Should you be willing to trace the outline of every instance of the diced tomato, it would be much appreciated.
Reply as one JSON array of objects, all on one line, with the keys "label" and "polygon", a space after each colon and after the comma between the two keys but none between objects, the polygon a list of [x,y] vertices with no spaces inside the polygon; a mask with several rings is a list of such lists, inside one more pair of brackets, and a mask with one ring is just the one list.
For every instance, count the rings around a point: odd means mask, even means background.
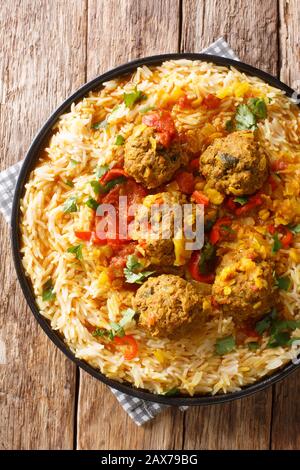
[{"label": "diced tomato", "polygon": [[199,172],[200,164],[200,158],[195,158],[193,159],[189,162],[188,169],[193,172]]},{"label": "diced tomato", "polygon": [[199,251],[195,251],[193,252],[190,260],[188,265],[189,271],[193,279],[199,282],[210,283],[208,284],[213,283],[215,278],[215,274],[213,273],[204,274],[200,273],[199,268],[199,263],[201,259],[201,250]]},{"label": "diced tomato", "polygon": [[192,194],[194,190],[195,182],[192,173],[191,173],[183,171],[176,175],[175,179],[179,187],[180,191],[186,194]]},{"label": "diced tomato", "polygon": [[101,178],[101,183],[104,184],[105,184],[112,180],[120,177],[121,176],[128,177],[128,176],[124,169],[118,168],[114,168],[110,170]]},{"label": "diced tomato", "polygon": [[127,260],[128,256],[134,253],[137,242],[131,242],[131,243],[120,248],[114,250],[115,252],[111,259],[110,260],[110,265],[112,268],[119,269],[123,269],[126,265]]},{"label": "diced tomato", "polygon": [[98,245],[104,245],[108,242],[106,240],[100,239],[97,237],[95,232],[91,231],[75,231],[75,234],[78,239],[85,241],[91,241],[93,244]]},{"label": "diced tomato", "polygon": [[263,202],[261,197],[260,194],[256,194],[256,195],[251,196],[246,204],[236,209],[235,212],[236,215],[239,216],[243,215],[247,213],[251,210],[258,206],[260,206]]},{"label": "diced tomato", "polygon": [[203,106],[204,104],[207,108],[208,109],[216,109],[220,106],[221,102],[221,99],[216,96],[212,94],[208,94],[208,95],[204,97],[203,102]]},{"label": "diced tomato", "polygon": [[268,226],[268,230],[270,234],[274,235],[276,231],[275,225],[271,224]]},{"label": "diced tomato", "polygon": [[126,335],[122,337],[116,336],[115,336],[113,341],[118,345],[121,346],[127,346],[127,347],[124,353],[124,358],[127,360],[131,360],[135,358],[137,356],[138,352],[138,344],[134,337],[131,335]]},{"label": "diced tomato", "polygon": [[285,232],[281,240],[281,243],[284,248],[288,248],[291,244],[293,241],[293,234],[288,228],[284,227],[284,230]]},{"label": "diced tomato", "polygon": [[173,139],[177,136],[177,131],[172,117],[170,112],[166,110],[161,110],[155,111],[153,113],[145,115],[142,120],[143,124],[148,125],[146,126],[152,127],[157,131],[159,140],[164,147],[168,147],[171,143]]},{"label": "diced tomato", "polygon": [[226,233],[222,227],[223,226],[230,226],[232,222],[232,219],[228,217],[223,217],[219,219],[218,219],[213,226],[210,233],[210,241],[213,245],[220,241],[221,239]]},{"label": "diced tomato", "polygon": [[225,203],[225,207],[230,211],[234,213],[238,206],[234,201],[233,198],[228,198]]},{"label": "diced tomato", "polygon": [[280,160],[275,160],[271,165],[271,167],[272,171],[276,172],[281,170],[285,170],[287,168],[288,164],[287,162]]},{"label": "diced tomato", "polygon": [[192,195],[192,197],[198,205],[199,204],[203,204],[204,206],[208,206],[209,204],[209,198],[201,192],[199,191],[194,191]]},{"label": "diced tomato", "polygon": [[181,109],[190,109],[191,107],[191,100],[185,95],[178,99],[178,104]]}]

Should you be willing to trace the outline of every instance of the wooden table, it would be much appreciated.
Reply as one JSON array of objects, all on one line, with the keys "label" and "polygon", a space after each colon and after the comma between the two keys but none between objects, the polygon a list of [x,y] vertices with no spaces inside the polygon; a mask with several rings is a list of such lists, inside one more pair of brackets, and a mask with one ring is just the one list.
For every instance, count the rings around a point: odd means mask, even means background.
[{"label": "wooden table", "polygon": [[[1,170],[23,158],[27,148],[36,132],[55,107],[86,81],[115,66],[134,58],[165,52],[190,51],[197,52],[222,35],[232,46],[242,60],[278,76],[292,86],[299,86],[300,70],[300,6],[297,0],[47,0],[6,0],[0,8],[1,52],[0,68]],[[142,428],[138,428],[122,410],[109,390],[103,385],[75,367],[50,341],[38,326],[27,306],[17,282],[10,251],[8,227],[2,219],[0,236],[1,250],[0,339],[5,341],[7,348],[7,365],[0,365],[0,449],[270,449],[295,449],[300,447],[300,373],[296,373],[276,386],[251,397],[225,405],[191,408],[185,413],[170,409]]]}]

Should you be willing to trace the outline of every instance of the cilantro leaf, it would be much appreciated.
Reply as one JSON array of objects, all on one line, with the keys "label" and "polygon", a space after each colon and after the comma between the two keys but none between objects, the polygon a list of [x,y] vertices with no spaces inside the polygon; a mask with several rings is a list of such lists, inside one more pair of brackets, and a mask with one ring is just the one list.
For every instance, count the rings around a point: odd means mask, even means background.
[{"label": "cilantro leaf", "polygon": [[236,121],[236,126],[238,130],[254,130],[257,128],[255,115],[254,115],[246,104],[241,104],[239,105],[238,105],[235,117]]},{"label": "cilantro leaf", "polygon": [[117,336],[121,337],[125,336],[125,332],[123,328],[120,324],[113,322],[110,323],[111,329],[111,334],[114,336],[112,337]]},{"label": "cilantro leaf", "polygon": [[90,182],[90,184],[93,189],[95,194],[98,195],[103,191],[104,186],[97,180],[94,180]]},{"label": "cilantro leaf", "polygon": [[118,184],[121,184],[128,180],[127,179],[125,176],[121,176],[111,180],[105,184],[104,188],[104,192],[108,192],[114,187]]},{"label": "cilantro leaf", "polygon": [[168,391],[163,394],[166,396],[172,396],[176,395],[180,393],[180,390],[176,387],[174,387],[168,390]]},{"label": "cilantro leaf", "polygon": [[72,188],[74,187],[74,183],[70,180],[68,178],[65,182],[66,185]]},{"label": "cilantro leaf", "polygon": [[291,285],[291,280],[289,276],[281,276],[283,277],[276,278],[276,284],[278,288],[283,290],[288,291]]},{"label": "cilantro leaf", "polygon": [[218,339],[216,342],[215,346],[215,350],[218,355],[223,355],[228,353],[234,350],[236,346],[235,338],[231,335],[228,336],[223,338]]},{"label": "cilantro leaf", "polygon": [[70,164],[71,162],[72,166],[75,166],[79,164],[80,162],[74,159],[70,159]]},{"label": "cilantro leaf", "polygon": [[65,202],[63,210],[65,213],[69,213],[76,212],[78,211],[77,202],[77,201],[76,197],[72,196]]},{"label": "cilantro leaf", "polygon": [[247,103],[252,113],[259,119],[263,119],[267,117],[267,107],[265,102],[263,99],[255,97],[256,98],[250,98]]},{"label": "cilantro leaf", "polygon": [[243,206],[244,205],[248,203],[248,197],[235,197],[234,199],[234,203],[235,202]]},{"label": "cilantro leaf", "polygon": [[216,247],[210,243],[206,242],[201,252],[201,254],[198,266],[199,268],[199,272],[202,274],[206,274],[209,270],[209,264],[211,265],[214,263],[216,255]]},{"label": "cilantro leaf", "polygon": [[91,125],[91,128],[95,130],[101,129],[102,128],[106,128],[108,124],[106,119],[103,120],[98,122],[97,122]]},{"label": "cilantro leaf", "polygon": [[275,348],[275,347],[288,345],[291,337],[291,333],[289,332],[283,331],[285,332],[279,332],[274,334],[270,339],[267,345],[270,348]]},{"label": "cilantro leaf", "polygon": [[256,323],[255,329],[258,334],[261,335],[271,327],[271,320],[269,316],[266,317]]},{"label": "cilantro leaf", "polygon": [[95,172],[96,178],[99,179],[106,174],[109,170],[109,165],[104,164],[106,165],[97,166]]},{"label": "cilantro leaf", "polygon": [[125,138],[121,135],[119,134],[116,136],[115,145],[120,146],[124,144],[125,140]]},{"label": "cilantro leaf", "polygon": [[150,271],[136,272],[134,272],[142,267],[143,266],[139,262],[136,256],[132,255],[129,255],[127,259],[126,267],[124,269],[124,273],[126,281],[126,282],[131,284],[135,283],[140,284],[148,277],[152,274],[154,273],[154,271]]},{"label": "cilantro leaf", "polygon": [[132,308],[128,308],[122,312],[123,316],[121,320],[120,319],[119,324],[122,328],[123,327],[133,319],[136,314],[135,310],[132,309]]},{"label": "cilantro leaf", "polygon": [[124,99],[125,106],[129,108],[129,109],[133,109],[132,108],[136,102],[141,101],[141,100],[146,98],[146,95],[135,87],[134,91],[130,93],[124,93],[123,97]]},{"label": "cilantro leaf", "polygon": [[91,207],[91,209],[96,211],[99,205],[97,201],[94,198],[90,197],[89,197],[85,203],[90,209]]},{"label": "cilantro leaf", "polygon": [[82,244],[80,244],[78,245],[69,247],[67,250],[68,253],[71,253],[75,255],[76,259],[81,260],[83,259],[82,250]]},{"label": "cilantro leaf", "polygon": [[42,300],[45,301],[49,301],[55,299],[56,295],[53,291],[53,284],[51,279],[50,279],[44,284],[42,294]]},{"label": "cilantro leaf", "polygon": [[298,225],[290,226],[289,227],[289,228],[294,235],[299,234],[300,232],[300,224],[296,224]]},{"label": "cilantro leaf", "polygon": [[280,240],[279,239],[279,235],[277,231],[273,236],[273,242],[272,251],[271,249],[272,254],[274,254],[281,249],[282,245]]},{"label": "cilantro leaf", "polygon": [[259,347],[259,343],[255,341],[247,343],[248,349],[251,351],[256,351]]},{"label": "cilantro leaf", "polygon": [[92,333],[93,336],[96,337],[103,337],[107,335],[107,330],[106,330],[102,328],[96,328]]},{"label": "cilantro leaf", "polygon": [[225,124],[225,128],[228,132],[232,132],[234,129],[234,123],[232,119],[230,119],[226,121]]}]

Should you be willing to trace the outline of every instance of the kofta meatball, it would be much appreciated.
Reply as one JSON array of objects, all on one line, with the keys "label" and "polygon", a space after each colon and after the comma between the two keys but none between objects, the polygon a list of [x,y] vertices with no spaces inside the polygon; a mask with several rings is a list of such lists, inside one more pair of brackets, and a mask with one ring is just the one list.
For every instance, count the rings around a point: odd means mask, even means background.
[{"label": "kofta meatball", "polygon": [[178,276],[168,274],[164,274],[157,277],[151,277],[139,288],[133,300],[133,307],[139,315],[139,324],[153,336],[170,336],[184,325],[191,323],[195,318],[204,319],[202,298],[198,291],[192,284]]},{"label": "kofta meatball", "polygon": [[137,182],[141,183],[149,189],[156,188],[165,183],[171,180],[174,174],[181,166],[187,162],[187,156],[177,138],[167,147],[162,146],[153,128],[141,125],[132,135],[127,141],[125,145],[125,149],[124,168],[128,174],[134,178]]},{"label": "kofta meatball", "polygon": [[223,194],[230,195],[249,195],[254,193],[261,188],[267,177],[267,158],[265,153],[258,143],[253,132],[249,131],[236,131],[224,138],[218,138],[203,152],[200,158],[200,170],[207,181],[208,186],[213,187]]},{"label": "kofta meatball", "polygon": [[268,313],[274,304],[274,289],[273,266],[269,261],[253,257],[253,251],[243,253],[236,251],[225,254],[217,270],[215,280],[212,289],[212,294],[214,299],[219,305],[225,314],[234,318],[238,323],[248,320],[257,319]]}]

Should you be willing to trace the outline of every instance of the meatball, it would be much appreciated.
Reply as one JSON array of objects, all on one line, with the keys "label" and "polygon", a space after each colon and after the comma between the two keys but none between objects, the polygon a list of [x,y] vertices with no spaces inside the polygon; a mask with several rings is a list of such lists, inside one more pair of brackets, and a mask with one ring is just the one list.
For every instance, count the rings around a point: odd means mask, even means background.
[{"label": "meatball", "polygon": [[227,195],[249,195],[255,193],[263,184],[267,177],[267,159],[265,153],[256,140],[253,132],[249,131],[238,131],[232,133],[226,137],[216,139],[202,154],[200,158],[200,170],[207,181],[208,185]]},{"label": "meatball", "polygon": [[160,239],[156,240],[152,239],[148,239],[150,240],[140,242],[137,248],[139,252],[147,262],[146,265],[155,266],[172,266],[175,261],[174,244],[172,239]]},{"label": "meatball", "polygon": [[252,319],[258,319],[265,314],[270,311],[274,303],[274,295],[273,291],[274,285],[273,272],[273,268],[270,262],[253,257],[253,251],[243,253],[236,251],[225,254],[217,270],[216,277],[212,289],[212,294],[214,299],[220,306],[225,314],[232,316],[237,322],[241,322]]},{"label": "meatball", "polygon": [[181,166],[187,162],[187,157],[178,140],[174,140],[168,148],[162,146],[157,139],[153,128],[142,125],[133,134],[127,141],[125,145],[125,149],[124,168],[128,174],[134,178],[137,182],[141,183],[149,189],[156,188],[165,183],[171,180],[174,174]]},{"label": "meatball", "polygon": [[192,284],[178,276],[168,274],[164,274],[157,277],[150,278],[139,288],[133,301],[133,308],[140,314],[139,321],[140,325],[147,330],[153,336],[167,336],[171,335],[178,329],[184,325],[189,324],[197,316],[203,319],[203,305],[202,298],[197,290]]}]

